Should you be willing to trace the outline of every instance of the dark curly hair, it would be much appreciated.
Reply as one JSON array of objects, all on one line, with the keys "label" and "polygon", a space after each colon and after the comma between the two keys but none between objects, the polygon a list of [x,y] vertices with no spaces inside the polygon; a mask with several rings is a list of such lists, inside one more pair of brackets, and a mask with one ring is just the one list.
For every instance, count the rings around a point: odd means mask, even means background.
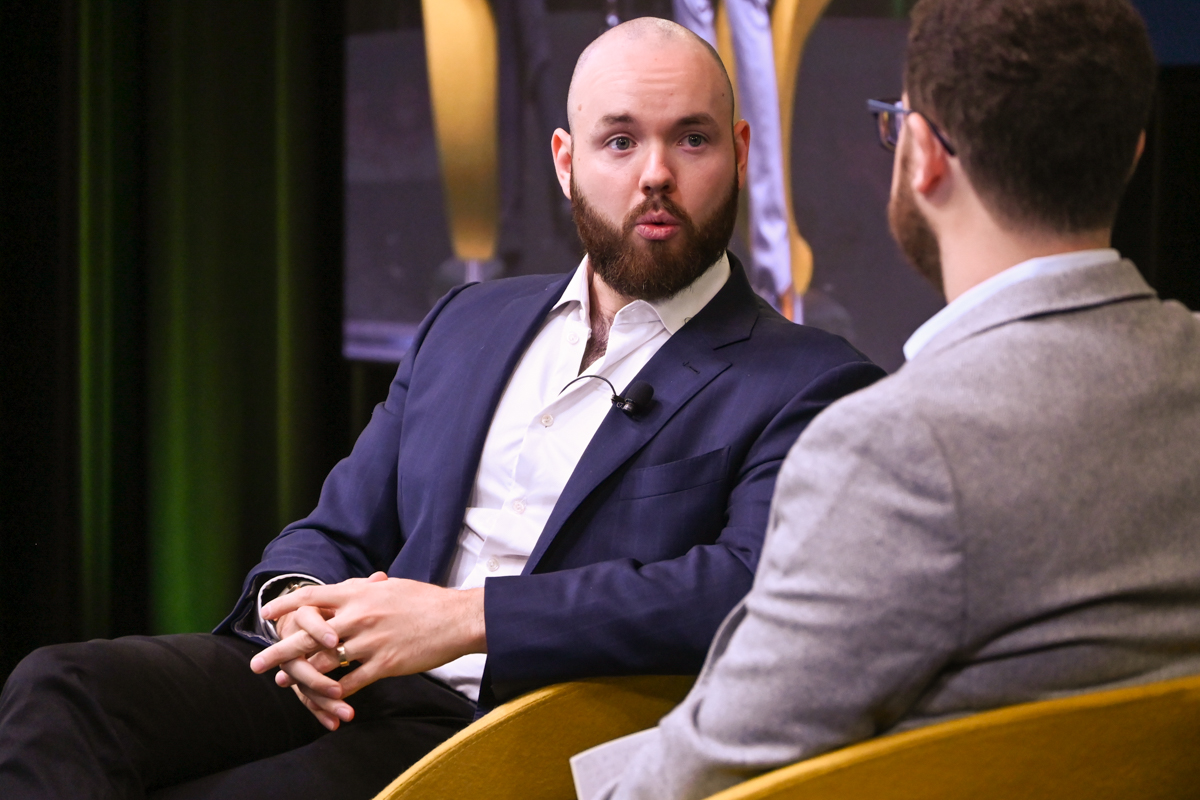
[{"label": "dark curly hair", "polygon": [[922,0],[913,8],[904,81],[910,106],[926,115],[947,134],[975,188],[994,213],[1013,226],[1062,234],[1110,228],[1133,164],[1137,141],[1147,121],[1153,94],[1156,65],[1144,24],[1128,0]]}]

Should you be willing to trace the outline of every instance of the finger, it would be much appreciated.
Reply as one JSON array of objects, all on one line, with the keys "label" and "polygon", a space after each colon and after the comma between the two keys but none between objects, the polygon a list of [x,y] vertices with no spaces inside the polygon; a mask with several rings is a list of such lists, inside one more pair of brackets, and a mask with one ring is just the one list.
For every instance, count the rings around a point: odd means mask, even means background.
[{"label": "finger", "polygon": [[314,642],[320,642],[323,647],[329,649],[335,648],[339,641],[339,636],[323,615],[315,608],[311,606],[305,606],[297,610],[292,616],[295,626],[308,634]]},{"label": "finger", "polygon": [[301,630],[286,637],[256,654],[251,660],[250,665],[253,672],[260,674],[287,661],[306,657],[311,653],[324,649],[324,645],[316,643],[306,631]]},{"label": "finger", "polygon": [[323,711],[309,700],[298,687],[292,687],[294,693],[297,698],[306,709],[316,717],[319,722],[330,731],[336,730],[340,723],[336,716],[328,714]]},{"label": "finger", "polygon": [[346,702],[329,698],[314,692],[302,685],[298,685],[291,688],[300,692],[310,710],[315,709],[323,713],[334,717],[342,722],[347,722],[354,718],[354,709]]},{"label": "finger", "polygon": [[297,659],[282,664],[279,672],[276,676],[276,683],[281,686],[287,686],[293,683],[298,684],[303,688],[308,688],[313,693],[340,700],[343,691],[339,683],[318,670],[306,659]]},{"label": "finger", "polygon": [[352,582],[348,581],[343,583],[321,586],[305,586],[275,598],[262,607],[262,616],[266,619],[273,619],[304,606],[314,606],[335,608],[341,605],[354,591]]},{"label": "finger", "polygon": [[[316,617],[321,621],[325,621],[333,616],[335,612],[329,609],[324,609],[312,606],[304,606],[295,611],[280,615],[275,622],[275,628],[280,639],[285,638],[301,628],[301,622],[310,617]],[[320,624],[320,622],[314,621],[309,624]]]},{"label": "finger", "polygon": [[308,661],[314,668],[323,674],[328,673],[341,666],[340,657],[334,650],[324,650],[309,656]]},{"label": "finger", "polygon": [[294,632],[299,627],[295,620],[302,615],[310,614],[316,614],[323,620],[329,621],[338,612],[334,609],[310,606],[303,606],[298,610],[280,615],[275,621],[275,628],[281,639]]},{"label": "finger", "polygon": [[330,731],[336,730],[340,725],[340,720],[334,715],[327,713],[317,706],[297,687],[293,687],[293,691],[300,701],[313,716],[317,719],[319,723]]},{"label": "finger", "polygon": [[372,663],[368,661],[345,675],[338,682],[342,690],[342,698],[349,697],[361,689],[371,684],[379,677]]},{"label": "finger", "polygon": [[[329,673],[340,666],[340,660],[333,650],[323,650],[309,656],[307,660],[318,671],[323,674]],[[276,683],[282,687],[292,686],[293,680],[283,671],[276,674]]]},{"label": "finger", "polygon": [[369,582],[375,582],[384,581],[388,580],[388,575],[381,571],[377,571],[369,576],[366,580]]}]

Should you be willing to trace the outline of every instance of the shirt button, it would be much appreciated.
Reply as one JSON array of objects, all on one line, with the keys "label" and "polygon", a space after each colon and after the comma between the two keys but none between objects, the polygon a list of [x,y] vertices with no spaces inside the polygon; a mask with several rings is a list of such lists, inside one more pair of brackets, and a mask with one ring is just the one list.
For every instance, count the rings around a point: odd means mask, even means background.
[{"label": "shirt button", "polygon": [[526,509],[526,504],[524,500],[520,499],[517,499],[512,502],[512,507],[514,511],[518,514],[523,514]]},{"label": "shirt button", "polygon": [[541,424],[546,427],[549,427],[553,424],[554,420],[553,416],[549,414],[544,414],[540,419]]},{"label": "shirt button", "polygon": [[486,565],[488,572],[496,572],[499,568],[499,562],[497,558],[492,557],[487,560]]},{"label": "shirt button", "polygon": [[567,338],[570,345],[576,345],[580,342],[580,337],[575,333],[570,333]]}]

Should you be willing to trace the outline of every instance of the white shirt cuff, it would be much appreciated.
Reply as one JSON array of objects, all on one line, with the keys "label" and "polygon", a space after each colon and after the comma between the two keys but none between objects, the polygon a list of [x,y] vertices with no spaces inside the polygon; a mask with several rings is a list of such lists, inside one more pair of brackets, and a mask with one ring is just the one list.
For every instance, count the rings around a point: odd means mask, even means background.
[{"label": "white shirt cuff", "polygon": [[318,585],[325,585],[323,581],[313,576],[301,573],[291,573],[277,576],[265,582],[259,589],[256,602],[256,632],[264,638],[273,643],[281,640],[277,632],[273,621],[265,620],[262,615],[263,599],[265,595],[273,598],[273,594],[267,594],[268,588],[281,581],[300,579],[310,581]]}]

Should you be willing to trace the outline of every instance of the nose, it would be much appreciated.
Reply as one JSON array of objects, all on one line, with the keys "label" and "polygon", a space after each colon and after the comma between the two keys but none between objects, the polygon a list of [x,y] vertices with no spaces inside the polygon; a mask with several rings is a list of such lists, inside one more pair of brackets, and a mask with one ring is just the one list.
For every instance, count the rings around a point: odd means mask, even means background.
[{"label": "nose", "polygon": [[675,188],[674,176],[667,158],[667,154],[663,145],[657,144],[648,148],[647,156],[644,163],[641,178],[641,189],[646,196],[663,195],[671,194]]}]

